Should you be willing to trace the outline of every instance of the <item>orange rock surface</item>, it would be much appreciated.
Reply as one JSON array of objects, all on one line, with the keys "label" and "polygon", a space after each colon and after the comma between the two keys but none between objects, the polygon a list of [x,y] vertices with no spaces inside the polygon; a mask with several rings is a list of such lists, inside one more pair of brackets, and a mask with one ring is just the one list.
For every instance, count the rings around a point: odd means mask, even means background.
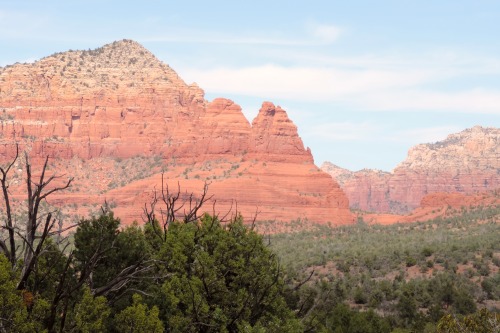
[{"label": "orange rock surface", "polygon": [[409,150],[408,157],[391,172],[386,172],[367,169],[355,172],[340,168],[330,163],[324,163],[321,169],[331,174],[338,181],[348,197],[352,208],[383,213],[407,213],[419,206],[421,199],[427,194],[440,192],[469,194],[498,189],[500,185],[500,129],[476,126],[458,133],[449,135],[446,140],[430,144],[417,145]]},{"label": "orange rock surface", "polygon": [[[154,188],[159,189],[162,170],[172,187],[180,183],[182,190],[199,192],[207,180],[219,215],[235,206],[246,218],[258,211],[258,219],[289,220],[301,217],[320,223],[344,224],[353,222],[346,196],[334,180],[315,166],[310,150],[305,148],[295,126],[282,108],[265,101],[251,125],[234,101],[221,98],[210,102],[204,99],[204,92],[195,84],[188,85],[169,67],[136,42],[124,40],[94,50],[57,53],[31,64],[17,64],[0,68],[0,162],[5,163],[14,157],[16,142],[29,153],[35,166],[50,155],[56,172],[75,177],[73,189],[52,199],[60,205],[101,205],[105,200],[114,202],[117,214],[125,221],[140,220],[141,208],[147,203]],[[23,189],[19,186],[19,196]]]},{"label": "orange rock surface", "polygon": [[415,209],[407,215],[387,214],[361,214],[365,222],[372,224],[381,224],[385,225],[397,223],[408,223],[422,221],[426,221],[440,217],[446,217],[459,215],[462,210],[480,206],[496,206],[500,205],[500,192],[493,191],[467,195],[460,193],[434,193],[424,196],[419,207]]}]

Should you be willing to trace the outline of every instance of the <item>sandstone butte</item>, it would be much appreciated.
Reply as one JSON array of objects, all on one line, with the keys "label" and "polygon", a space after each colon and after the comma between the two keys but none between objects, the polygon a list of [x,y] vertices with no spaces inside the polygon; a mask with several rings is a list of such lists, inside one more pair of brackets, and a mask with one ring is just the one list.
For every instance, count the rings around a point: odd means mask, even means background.
[{"label": "sandstone butte", "polygon": [[430,144],[421,144],[413,147],[409,150],[407,158],[402,162],[391,172],[366,169],[354,172],[339,167],[327,162],[323,164],[321,168],[339,182],[348,197],[351,207],[365,211],[384,213],[407,213],[418,207],[421,201],[427,194],[438,193],[448,193],[471,194],[488,191],[494,191],[500,187],[500,129],[476,126],[458,133],[450,134],[445,140]]},{"label": "sandstone butte", "polygon": [[[195,84],[188,85],[170,68],[138,43],[123,39],[94,50],[57,53],[32,63],[0,67],[0,163],[5,164],[15,156],[15,143],[29,153],[34,167],[39,167],[46,156],[50,157],[50,172],[76,178],[70,189],[51,198],[50,204],[59,205],[67,214],[76,211],[83,215],[107,201],[124,222],[141,221],[142,208],[151,201],[152,191],[161,189],[161,173],[164,173],[169,188],[199,195],[205,182],[209,183],[209,193],[213,197],[205,207],[209,212],[221,215],[238,212],[248,219],[258,212],[257,219],[284,221],[300,218],[319,223],[348,224],[354,221],[346,196],[334,180],[315,166],[310,149],[305,149],[295,126],[282,108],[265,101],[251,125],[244,116],[239,106],[230,100],[221,98],[210,101],[205,100],[204,91]],[[21,158],[16,164],[11,189],[18,199],[24,199],[23,164]]]}]

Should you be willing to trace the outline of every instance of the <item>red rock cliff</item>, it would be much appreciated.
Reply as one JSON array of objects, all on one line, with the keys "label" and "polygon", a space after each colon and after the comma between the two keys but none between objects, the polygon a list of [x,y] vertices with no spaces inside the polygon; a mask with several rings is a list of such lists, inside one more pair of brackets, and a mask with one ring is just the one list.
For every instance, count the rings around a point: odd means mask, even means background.
[{"label": "red rock cliff", "polygon": [[330,163],[326,163],[322,166],[323,170],[330,173],[341,185],[348,197],[352,207],[368,211],[401,213],[405,213],[419,206],[421,200],[426,194],[439,192],[468,194],[500,188],[500,130],[496,128],[484,128],[477,126],[458,133],[449,135],[446,140],[430,144],[417,145],[409,150],[408,157],[395,168],[391,173],[373,170],[363,170],[355,172],[339,168]]},{"label": "red rock cliff", "polygon": [[[223,208],[228,207],[231,199],[237,199],[239,210],[246,215],[260,210],[259,218],[288,220],[300,217],[319,222],[331,221],[338,224],[352,223],[353,219],[348,209],[348,201],[338,184],[315,166],[309,149],[305,149],[295,126],[283,109],[266,101],[251,125],[245,117],[239,106],[227,99],[205,100],[203,91],[196,84],[188,85],[169,67],[136,42],[124,40],[109,44],[95,50],[58,53],[42,59],[32,64],[17,64],[0,69],[0,158],[4,162],[13,157],[16,142],[29,151],[34,161],[48,155],[59,161],[58,166],[70,173],[74,172],[75,157],[85,160],[98,160],[102,166],[85,172],[86,164],[79,165],[79,172],[95,179],[93,186],[100,186],[98,191],[93,191],[87,180],[82,179],[80,186],[87,189],[82,193],[73,192],[60,199],[61,203],[80,200],[91,204],[105,198],[118,202],[118,209],[137,218],[147,194],[159,183],[158,170],[138,182],[132,170],[128,180],[122,180],[120,189],[110,185],[115,171],[107,169],[113,166],[109,161],[151,156],[160,158],[171,181],[180,180],[183,187],[194,190],[201,188],[203,179],[211,182],[210,189]],[[96,196],[82,195],[95,192]]]}]

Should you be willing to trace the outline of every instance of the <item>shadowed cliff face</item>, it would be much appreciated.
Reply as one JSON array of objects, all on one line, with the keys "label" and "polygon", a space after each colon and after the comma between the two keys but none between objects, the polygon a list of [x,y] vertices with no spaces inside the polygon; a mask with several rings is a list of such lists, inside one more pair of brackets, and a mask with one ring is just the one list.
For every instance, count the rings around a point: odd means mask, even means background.
[{"label": "shadowed cliff face", "polygon": [[477,126],[458,133],[449,135],[446,140],[430,144],[422,144],[411,148],[408,153],[408,157],[395,168],[391,173],[374,170],[364,170],[353,172],[338,167],[330,163],[325,163],[321,169],[331,174],[339,183],[348,196],[351,206],[363,210],[381,212],[405,213],[417,207],[422,199],[426,194],[439,192],[468,194],[496,189],[500,187],[500,130],[496,128],[484,128]]},{"label": "shadowed cliff face", "polygon": [[[14,156],[16,141],[24,149],[29,150],[35,165],[47,155],[56,160],[59,170],[68,174],[85,174],[86,178],[75,184],[79,190],[57,200],[63,205],[81,200],[89,204],[102,203],[104,198],[116,201],[117,208],[135,219],[139,217],[140,210],[152,189],[160,184],[159,173],[163,170],[172,182],[181,181],[181,186],[189,190],[201,189],[204,181],[211,181],[210,189],[221,210],[231,206],[230,199],[237,199],[239,212],[250,215],[260,210],[258,218],[288,220],[300,217],[319,222],[351,223],[353,219],[348,209],[348,201],[336,182],[316,167],[309,149],[305,149],[295,126],[283,109],[268,102],[264,103],[256,118],[250,124],[237,104],[227,99],[204,100],[204,91],[195,84],[188,85],[169,67],[136,42],[125,40],[109,44],[95,50],[58,53],[42,59],[32,64],[17,64],[0,69],[0,154],[3,164]],[[155,169],[145,164],[146,176],[136,177],[141,168],[130,169],[130,179],[124,179],[116,186],[106,186],[113,181],[112,175],[117,173],[110,169],[117,166],[109,160],[129,160],[139,156],[146,159],[150,157],[160,162]],[[100,169],[93,163],[82,163],[79,169],[74,169],[75,157],[84,161],[100,160]],[[120,168],[128,168],[130,164],[122,163]],[[99,187],[99,191],[92,191],[93,186]],[[205,169],[208,162],[210,170]]]}]

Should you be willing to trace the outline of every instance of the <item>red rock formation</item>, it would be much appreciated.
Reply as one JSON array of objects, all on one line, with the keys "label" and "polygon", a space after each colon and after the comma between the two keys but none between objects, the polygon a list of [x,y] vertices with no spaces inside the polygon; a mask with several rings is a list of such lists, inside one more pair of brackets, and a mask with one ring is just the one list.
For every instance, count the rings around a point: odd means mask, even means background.
[{"label": "red rock formation", "polygon": [[365,169],[355,172],[340,167],[328,162],[324,162],[321,169],[331,175],[340,185],[348,197],[352,209],[360,209],[366,211],[379,211],[386,212],[390,211],[390,204],[388,198],[388,187],[387,183],[391,175],[390,173],[378,170]]},{"label": "red rock formation", "polygon": [[296,126],[291,121],[284,110],[279,107],[275,107],[271,102],[264,102],[257,116],[252,123],[252,136],[250,146],[250,151],[258,155],[265,154],[269,160],[281,162],[285,161],[289,161],[309,163],[313,164],[313,159],[309,150],[305,150],[302,141],[298,135]]},{"label": "red rock formation", "polygon": [[[211,182],[210,189],[221,211],[229,208],[233,199],[237,200],[239,211],[250,217],[258,209],[260,219],[290,220],[300,217],[316,222],[351,223],[354,219],[349,211],[347,199],[337,183],[315,166],[309,149],[305,149],[295,126],[284,110],[266,101],[251,125],[234,102],[223,98],[209,102],[204,99],[204,93],[196,84],[188,85],[169,67],[136,42],[126,40],[106,45],[95,50],[58,53],[31,64],[17,64],[0,69],[0,159],[5,162],[13,157],[16,142],[29,151],[35,163],[48,155],[55,159],[59,171],[75,175],[75,190],[55,199],[61,204],[101,204],[105,198],[116,203],[124,221],[138,220],[142,207],[154,188],[160,185],[160,172],[163,168],[170,181],[194,192],[202,188],[204,179]],[[127,160],[141,156],[145,165],[129,170],[129,179],[117,179],[119,171],[110,169],[118,166],[112,161]],[[151,166],[156,157],[161,160],[160,165]],[[121,163],[121,169],[131,165]],[[78,162],[75,158],[88,162]]]},{"label": "red rock formation", "polygon": [[[112,156],[124,158],[139,155],[178,155],[187,158],[206,153],[207,146],[199,146],[203,151],[193,150],[192,143],[204,135],[197,130],[201,117],[205,115],[206,102],[203,97],[203,91],[195,85],[187,86],[176,73],[135,42],[122,41],[107,45],[94,51],[78,51],[68,52],[45,58],[33,64],[12,66],[1,70],[0,94],[1,108],[9,118],[1,124],[5,139],[37,138],[31,154],[43,156],[49,153],[56,157],[68,158],[72,156],[78,156],[85,159],[101,156]],[[225,140],[234,140],[228,136]]]},{"label": "red rock formation", "polygon": [[489,192],[467,195],[460,193],[437,193],[429,194],[422,198],[419,209],[452,208],[456,209],[467,208],[478,206],[488,206],[500,204],[500,193]]},{"label": "red rock formation", "polygon": [[415,209],[407,215],[385,214],[360,214],[366,222],[372,224],[380,224],[385,225],[397,223],[409,223],[421,221],[426,221],[440,217],[444,218],[454,216],[460,215],[462,211],[481,206],[485,207],[492,206],[500,206],[500,193],[495,191],[491,192],[484,192],[476,194],[448,193],[439,192],[426,195],[422,198],[420,206]]},{"label": "red rock formation", "polygon": [[424,196],[429,193],[443,192],[450,193],[456,192],[466,194],[497,189],[500,185],[500,130],[496,128],[484,128],[477,126],[449,136],[446,140],[432,144],[421,144],[410,149],[406,160],[401,163],[390,173],[373,170],[363,170],[356,172],[340,169],[332,164],[326,163],[322,166],[323,170],[330,173],[340,184],[346,193],[352,207],[368,211],[400,213],[405,213],[417,207]]}]

